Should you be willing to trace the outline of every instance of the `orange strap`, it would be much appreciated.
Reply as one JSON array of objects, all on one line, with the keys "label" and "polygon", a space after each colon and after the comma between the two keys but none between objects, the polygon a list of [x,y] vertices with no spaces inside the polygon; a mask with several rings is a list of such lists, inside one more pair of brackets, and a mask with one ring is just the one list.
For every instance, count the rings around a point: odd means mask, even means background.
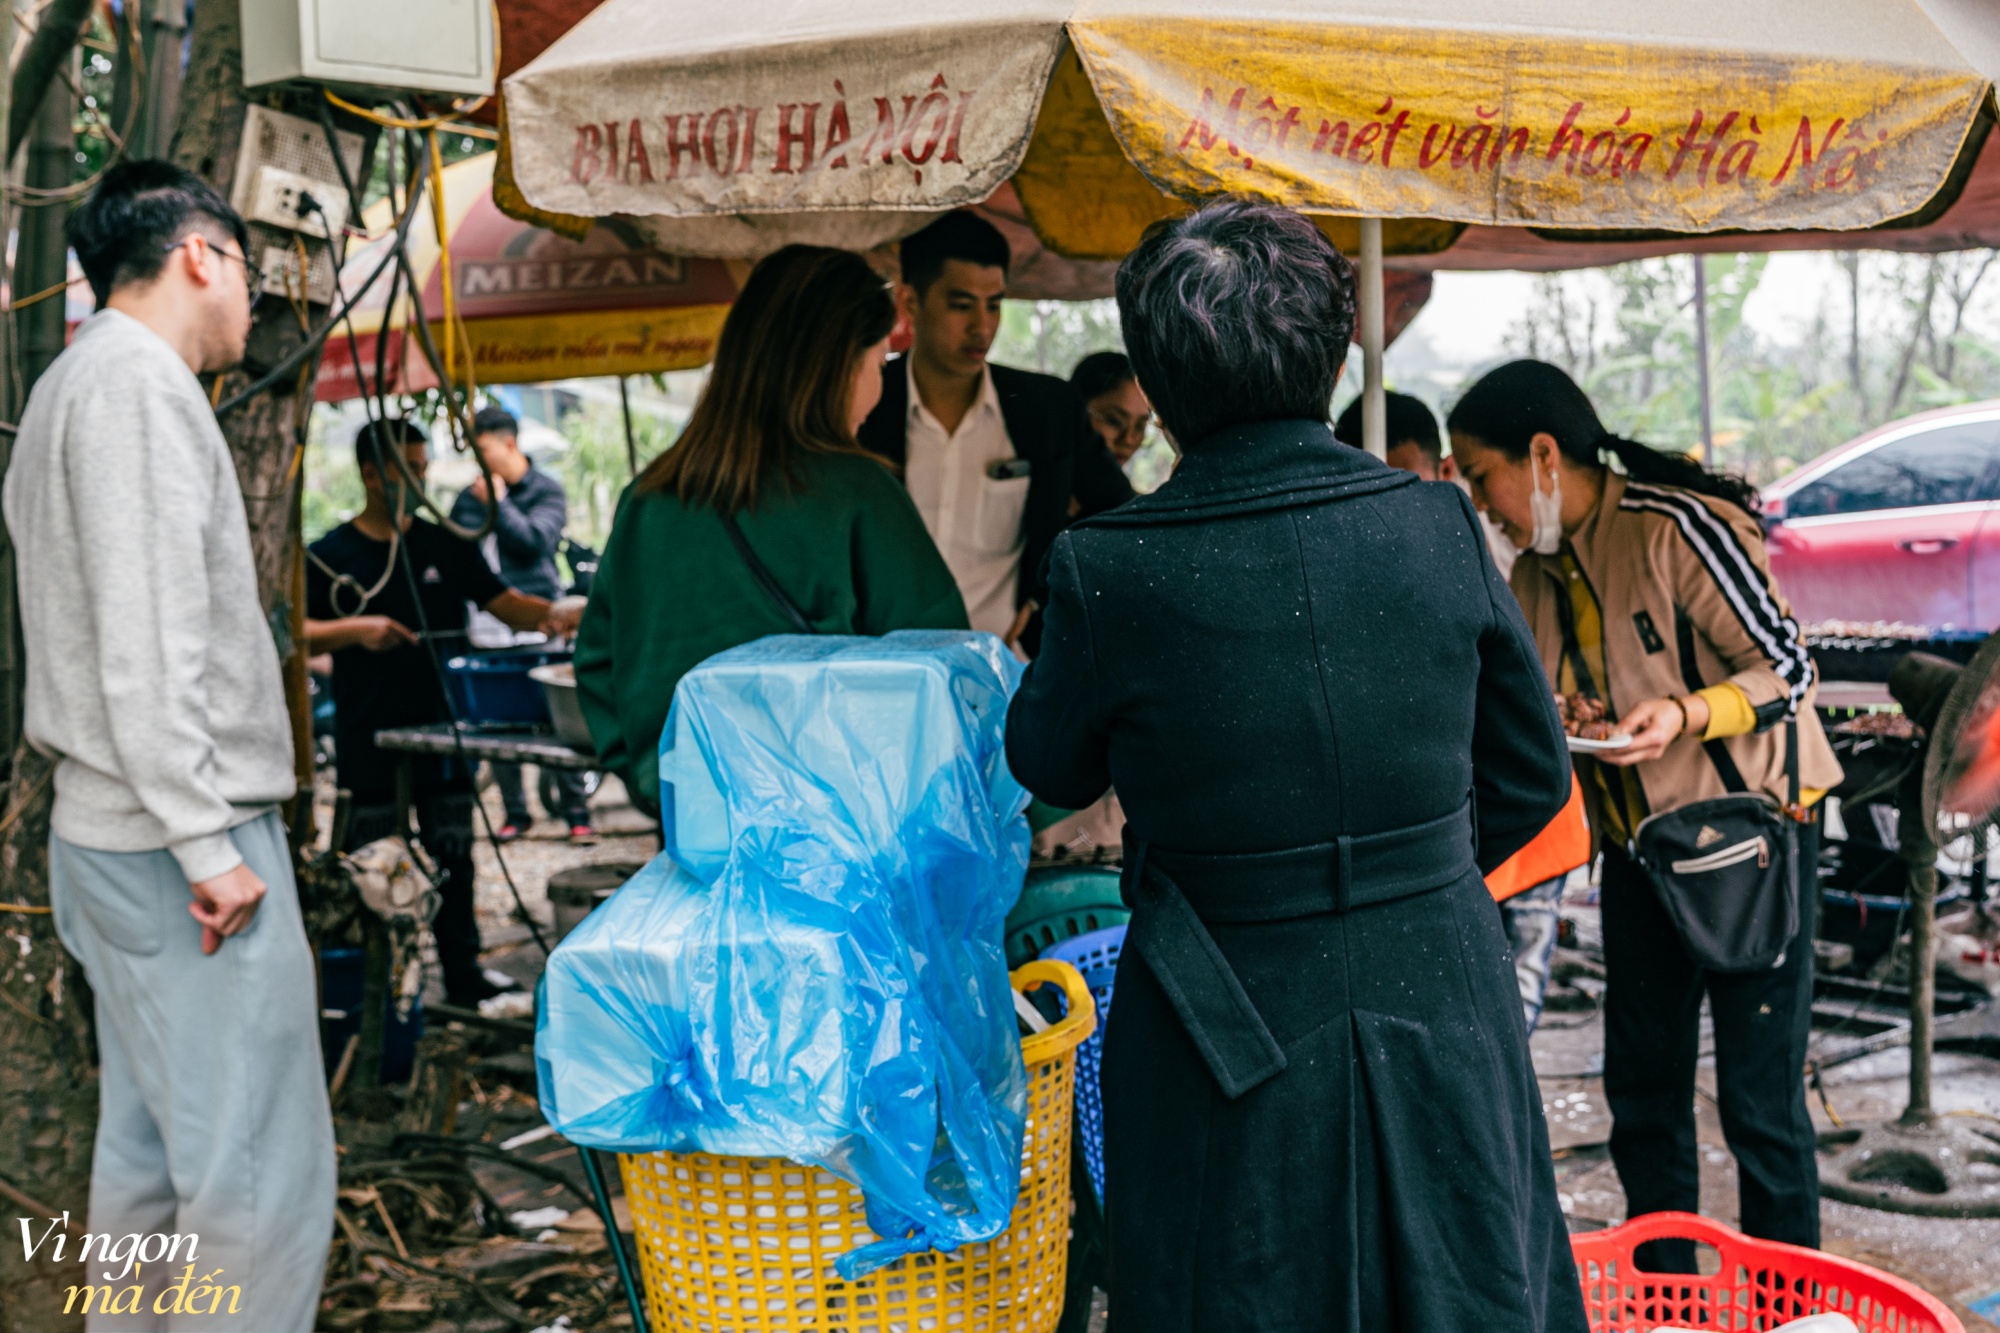
[{"label": "orange strap", "polygon": [[1487,888],[1496,901],[1503,900],[1587,863],[1591,855],[1590,833],[1584,809],[1580,785],[1573,775],[1570,798],[1564,808],[1530,843],[1486,877]]}]

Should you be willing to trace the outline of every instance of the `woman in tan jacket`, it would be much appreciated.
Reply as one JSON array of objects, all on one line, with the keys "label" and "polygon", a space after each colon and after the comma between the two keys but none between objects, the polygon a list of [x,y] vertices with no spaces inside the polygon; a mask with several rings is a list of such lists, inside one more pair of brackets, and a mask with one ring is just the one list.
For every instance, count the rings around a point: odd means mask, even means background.
[{"label": "woman in tan jacket", "polygon": [[[1510,578],[1556,692],[1597,699],[1631,747],[1577,760],[1603,859],[1601,896],[1607,973],[1605,1085],[1614,1120],[1610,1149],[1633,1214],[1700,1208],[1693,1099],[1702,1000],[1708,998],[1715,1030],[1718,1101],[1725,1136],[1738,1161],[1742,1225],[1750,1235],[1816,1247],[1819,1237],[1815,1141],[1801,1082],[1811,1004],[1818,800],[1842,775],[1810,705],[1816,678],[1798,626],[1770,575],[1750,485],[1608,433],[1581,388],[1554,365],[1518,360],[1483,376],[1449,414],[1453,454],[1476,502],[1524,552]],[[1798,723],[1802,875],[1799,932],[1778,967],[1751,975],[1707,973],[1689,956],[1628,844],[1642,819],[1738,788],[1786,801],[1785,720]],[[1693,1272],[1691,1244],[1659,1241],[1648,1266]]]}]

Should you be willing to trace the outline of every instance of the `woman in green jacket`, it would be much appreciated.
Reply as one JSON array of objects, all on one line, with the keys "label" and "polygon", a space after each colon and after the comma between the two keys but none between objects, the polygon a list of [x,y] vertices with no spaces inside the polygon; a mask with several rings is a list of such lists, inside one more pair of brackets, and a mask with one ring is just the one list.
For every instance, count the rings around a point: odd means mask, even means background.
[{"label": "woman in green jacket", "polygon": [[[875,635],[906,628],[968,629],[962,598],[907,493],[889,466],[856,444],[854,431],[880,399],[882,365],[896,316],[888,289],[859,256],[840,250],[791,245],[757,264],[723,325],[709,382],[677,443],[650,464],[623,495],[579,632],[574,661],[579,696],[600,758],[624,780],[636,805],[658,811],[657,746],[677,683],[690,668],[716,653],[769,634],[797,632],[783,597],[820,633]],[[729,515],[776,588],[765,589],[728,532]]]}]

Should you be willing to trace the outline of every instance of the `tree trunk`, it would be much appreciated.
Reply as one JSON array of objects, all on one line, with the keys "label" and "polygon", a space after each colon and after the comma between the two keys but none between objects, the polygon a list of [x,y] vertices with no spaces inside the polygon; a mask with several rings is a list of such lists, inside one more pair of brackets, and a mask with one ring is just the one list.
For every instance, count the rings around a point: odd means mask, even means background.
[{"label": "tree trunk", "polygon": [[182,74],[180,57],[186,32],[185,13],[182,0],[156,0],[146,18],[143,40],[148,73],[145,114],[145,135],[138,147],[143,156],[162,156],[166,154],[178,124]]},{"label": "tree trunk", "polygon": [[76,48],[80,35],[94,7],[93,0],[55,0],[40,12],[36,28],[15,70],[8,119],[8,161],[28,136],[37,109],[50,89],[66,86],[61,77]]},{"label": "tree trunk", "polygon": [[[56,1227],[29,1263],[0,1265],[0,1329],[8,1333],[82,1328],[81,1317],[63,1315],[63,1289],[83,1279],[75,1260],[87,1217],[88,1184],[97,1110],[96,1060],[90,993],[79,965],[61,948],[49,910],[47,845],[53,762],[19,743],[23,677],[14,586],[14,554],[8,545],[3,566],[7,669],[0,683],[0,753],[12,753],[4,816],[0,814],[0,1007],[0,1185],[9,1218],[28,1215],[36,1238]],[[74,93],[68,81],[44,76],[41,100],[26,120],[33,128],[24,183],[40,189],[59,189],[72,183]],[[66,278],[65,202],[50,201],[23,208],[12,289],[18,299],[57,285]],[[21,396],[64,347],[64,296],[59,292],[13,315],[12,334],[20,343]],[[74,50],[50,50],[45,26],[27,52],[55,67],[75,59]],[[59,1265],[53,1259],[64,1213],[74,1227]]]},{"label": "tree trunk", "polygon": [[181,77],[180,57],[186,26],[183,0],[127,0],[122,13],[111,20],[117,43],[112,121],[126,137],[128,153],[134,157],[161,157],[167,153],[178,117]]},{"label": "tree trunk", "polygon": [[[302,457],[310,416],[317,355],[308,358],[299,375],[278,384],[221,420],[245,498],[260,599],[282,658],[288,706],[294,720],[294,737],[309,740],[309,706],[298,600],[303,593],[301,532]],[[241,84],[241,34],[239,0],[197,0],[191,48],[170,157],[206,178],[227,196],[234,174],[248,99]],[[307,335],[289,301],[270,296],[258,304],[244,366],[225,375],[220,396],[229,397],[295,350]],[[296,837],[310,834],[310,748],[297,756],[302,792],[290,823]],[[313,306],[311,318],[323,318],[325,309]],[[251,249],[261,245],[253,226]]]},{"label": "tree trunk", "polygon": [[1869,415],[1864,373],[1861,338],[1861,258],[1858,253],[1850,252],[1842,256],[1841,263],[1847,269],[1850,282],[1849,372],[1861,417],[1865,422]]},{"label": "tree trunk", "polygon": [[[26,201],[20,209],[20,230],[15,275],[16,300],[29,300],[67,280],[67,248],[64,229],[70,205],[60,198]],[[32,120],[32,133],[26,150],[25,185],[34,190],[60,190],[73,183],[76,149],[73,123],[76,112],[74,91],[65,79],[51,81]],[[66,346],[65,295],[57,292],[16,313],[15,326],[20,341],[23,396]],[[74,49],[65,57],[74,66]]]},{"label": "tree trunk", "polygon": [[1940,261],[1935,255],[1925,260],[1925,277],[1921,295],[1910,307],[1912,320],[1910,334],[1897,365],[1897,372],[1892,382],[1883,410],[1885,416],[1896,416],[1910,382],[1920,347],[1932,332],[1932,311],[1940,276]]},{"label": "tree trunk", "polygon": [[[304,442],[312,401],[311,390],[318,359],[311,358],[296,379],[291,377],[222,419],[222,429],[232,451],[246,502],[260,599],[271,621],[282,659],[292,655],[290,620],[294,561],[299,536],[294,514],[298,480],[297,455]],[[192,47],[170,158],[204,177],[227,196],[234,174],[247,104],[241,78],[240,0],[197,0]],[[231,396],[297,348],[306,336],[289,301],[272,296],[258,303],[244,366],[225,375],[220,397]]]},{"label": "tree trunk", "polygon": [[[0,1219],[67,1209],[75,1229],[65,1257],[73,1262],[86,1222],[90,1157],[97,1105],[96,1059],[87,992],[79,966],[61,949],[48,914],[47,840],[49,762],[23,747],[16,752],[0,849],[0,1071]],[[260,598],[286,666],[287,692],[297,717],[304,708],[302,644],[297,641],[300,459],[311,403],[312,357],[300,373],[248,402],[221,422],[245,497]],[[170,156],[229,193],[244,119],[239,0],[197,0],[190,62]],[[45,1333],[82,1328],[81,1316],[63,1317],[63,1289],[79,1280],[80,1268],[51,1264],[52,1242],[33,1263],[0,1263],[0,1333]],[[244,368],[226,375],[221,396],[237,391],[299,345],[305,335],[289,302],[274,298],[260,303]],[[60,282],[62,206],[53,205],[25,214],[15,292],[24,294],[38,213],[49,220]],[[61,351],[63,302],[57,297],[21,313],[22,325],[39,307],[53,316],[53,339],[40,349],[48,360]],[[32,341],[24,337],[24,369],[39,368]],[[304,757],[306,792],[310,791],[309,750]],[[51,87],[67,98],[68,84],[58,79]],[[0,594],[13,605],[11,578]],[[0,550],[0,579],[10,573]]]},{"label": "tree trunk", "polygon": [[96,1059],[89,992],[77,963],[62,949],[49,914],[47,847],[51,762],[23,745],[14,756],[0,846],[0,1071],[0,1215],[8,1221],[27,1216],[36,1240],[66,1211],[73,1227],[61,1265],[52,1261],[56,1238],[39,1248],[34,1262],[0,1261],[0,1333],[62,1333],[83,1328],[82,1316],[63,1316],[63,1289],[82,1280],[82,1268],[74,1262],[86,1222],[89,1175],[97,1107]]}]

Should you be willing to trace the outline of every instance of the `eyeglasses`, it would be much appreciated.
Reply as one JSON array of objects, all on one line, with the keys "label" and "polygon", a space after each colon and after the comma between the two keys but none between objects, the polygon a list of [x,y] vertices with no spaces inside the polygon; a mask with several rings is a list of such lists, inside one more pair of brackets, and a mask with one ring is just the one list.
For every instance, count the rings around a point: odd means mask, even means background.
[{"label": "eyeglasses", "polygon": [[1118,436],[1143,435],[1153,422],[1151,414],[1129,416],[1122,411],[1093,409],[1088,409],[1088,416],[1095,425]]},{"label": "eyeglasses", "polygon": [[[231,252],[211,240],[208,245],[213,252],[242,264],[245,270],[249,304],[254,308],[263,293],[264,271],[244,253]],[[164,254],[183,248],[189,244],[191,236],[165,247]]]}]

